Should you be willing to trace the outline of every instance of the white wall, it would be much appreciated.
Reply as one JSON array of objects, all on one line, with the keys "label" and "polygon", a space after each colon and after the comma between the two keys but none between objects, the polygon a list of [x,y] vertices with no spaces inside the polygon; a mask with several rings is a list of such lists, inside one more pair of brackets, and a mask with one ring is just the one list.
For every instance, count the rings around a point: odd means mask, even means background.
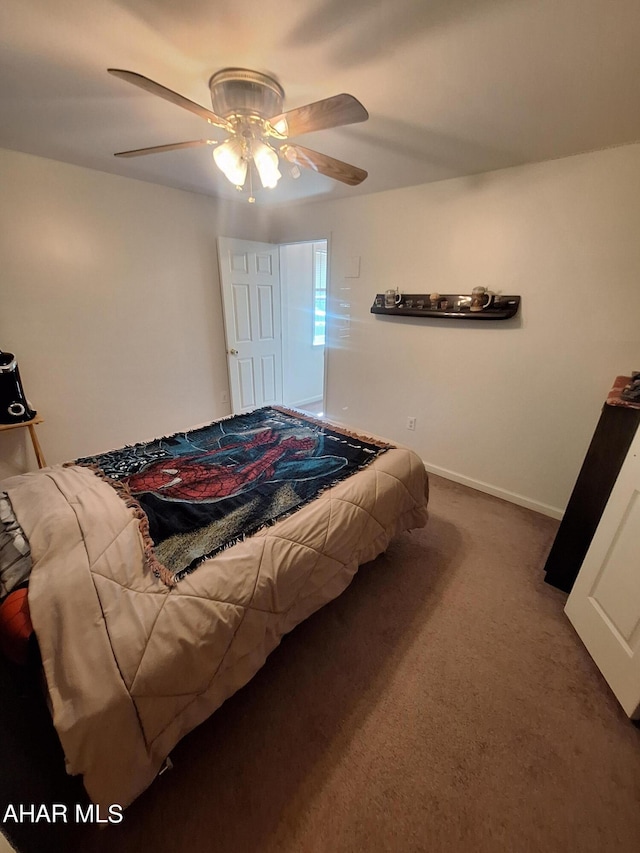
[{"label": "white wall", "polygon": [[[327,413],[332,417],[414,446],[429,466],[557,514],[565,505],[614,376],[640,367],[640,145],[634,145],[536,165],[374,195],[274,211],[217,203],[209,198],[8,151],[0,151],[0,348],[17,353],[26,392],[47,422],[37,429],[48,461],[53,463],[179,429],[229,412],[220,395],[228,390],[215,240],[218,234],[285,243],[330,236],[330,287],[334,309],[341,297],[352,315],[349,327],[334,328],[328,359]],[[486,325],[376,317],[368,312],[375,293],[396,285],[406,291],[469,292],[475,284],[523,296],[519,320]],[[35,466],[24,430],[0,434],[0,477]],[[360,256],[360,278],[346,278],[351,258]],[[415,433],[404,429],[407,415],[418,418]]]},{"label": "white wall", "polygon": [[285,405],[297,407],[323,398],[324,380],[324,346],[313,346],[313,244],[306,242],[280,246],[280,261],[283,314],[283,389]]},{"label": "white wall", "polygon": [[[216,248],[217,234],[260,239],[266,231],[258,219],[265,211],[254,211],[247,205],[217,203],[210,198],[0,149],[0,349],[16,353],[25,391],[46,422],[37,428],[47,461],[51,464],[173,431],[230,413],[229,405],[220,401],[228,386]],[[35,465],[25,429],[0,433],[0,477],[19,472]]]},{"label": "white wall", "polygon": [[[316,234],[330,234],[330,287],[334,311],[340,298],[350,306],[350,324],[340,332],[335,325],[327,365],[327,415],[413,446],[431,468],[556,515],[565,507],[607,393],[615,377],[640,368],[640,144],[494,173],[277,212],[271,234],[273,241],[312,239]],[[492,324],[372,316],[369,311],[375,294],[396,286],[407,292],[470,292],[474,285],[523,296],[519,319]],[[351,258],[361,256],[360,278],[346,278]],[[406,431],[406,416],[417,417],[416,432]]]}]

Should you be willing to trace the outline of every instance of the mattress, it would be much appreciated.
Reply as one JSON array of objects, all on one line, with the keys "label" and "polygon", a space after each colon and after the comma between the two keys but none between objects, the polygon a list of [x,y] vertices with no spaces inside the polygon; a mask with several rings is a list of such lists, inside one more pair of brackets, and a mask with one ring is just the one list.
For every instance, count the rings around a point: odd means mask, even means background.
[{"label": "mattress", "polygon": [[408,448],[391,447],[361,470],[329,488],[303,507],[207,559],[175,585],[167,585],[150,570],[138,517],[110,484],[89,468],[75,465],[53,467],[14,477],[0,484],[30,545],[32,562],[29,595],[31,617],[40,649],[54,723],[63,748],[68,773],[81,774],[89,797],[98,804],[127,806],[151,784],[174,745],[252,678],[284,635],[346,588],[359,567],[384,551],[394,536],[427,523],[428,479],[420,458]]}]

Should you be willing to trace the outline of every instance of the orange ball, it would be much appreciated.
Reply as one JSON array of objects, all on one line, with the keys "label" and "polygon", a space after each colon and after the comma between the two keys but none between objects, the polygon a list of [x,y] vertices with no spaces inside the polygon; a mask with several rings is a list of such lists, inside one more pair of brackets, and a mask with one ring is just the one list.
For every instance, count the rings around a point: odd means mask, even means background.
[{"label": "orange ball", "polygon": [[33,628],[30,617],[27,588],[21,588],[10,593],[0,607],[0,650],[13,662],[17,664],[27,663],[29,639],[33,632]]}]

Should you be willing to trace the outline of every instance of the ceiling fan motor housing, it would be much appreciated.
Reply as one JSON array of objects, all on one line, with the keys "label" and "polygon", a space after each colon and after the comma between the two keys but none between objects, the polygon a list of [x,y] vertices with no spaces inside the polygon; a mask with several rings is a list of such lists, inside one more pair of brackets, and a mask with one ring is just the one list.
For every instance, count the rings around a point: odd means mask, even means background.
[{"label": "ceiling fan motor housing", "polygon": [[209,81],[213,110],[216,114],[226,118],[233,115],[246,116],[258,116],[265,119],[278,115],[283,111],[284,91],[275,79],[259,72],[241,68],[226,68],[214,74]]}]

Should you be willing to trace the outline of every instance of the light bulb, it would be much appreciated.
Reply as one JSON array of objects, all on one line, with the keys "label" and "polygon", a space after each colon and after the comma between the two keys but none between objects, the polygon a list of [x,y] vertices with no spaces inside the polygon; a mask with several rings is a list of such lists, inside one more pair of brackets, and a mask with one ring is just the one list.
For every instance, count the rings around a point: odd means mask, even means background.
[{"label": "light bulb", "polygon": [[273,128],[280,134],[284,136],[288,136],[288,123],[286,117],[282,116],[279,120],[272,124]]},{"label": "light bulb", "polygon": [[213,157],[216,164],[230,182],[236,186],[242,187],[246,179],[247,167],[247,161],[244,157],[244,152],[242,140],[234,137],[217,146],[213,151]]},{"label": "light bulb", "polygon": [[279,162],[277,153],[269,146],[258,140],[253,140],[251,148],[253,159],[264,188],[274,188],[281,176],[278,166]]}]

